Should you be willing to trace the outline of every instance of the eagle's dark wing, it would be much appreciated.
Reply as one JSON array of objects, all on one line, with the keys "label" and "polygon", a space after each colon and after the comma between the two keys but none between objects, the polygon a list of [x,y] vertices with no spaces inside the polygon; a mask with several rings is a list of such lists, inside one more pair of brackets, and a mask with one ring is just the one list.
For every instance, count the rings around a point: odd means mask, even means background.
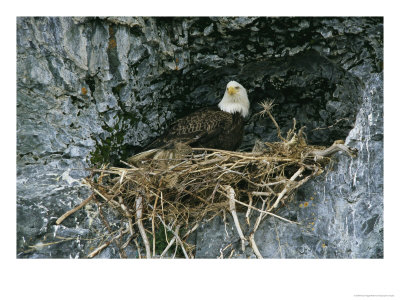
[{"label": "eagle's dark wing", "polygon": [[231,128],[233,120],[232,115],[215,108],[206,108],[188,115],[174,122],[165,133],[146,147],[147,149],[164,147],[167,148],[173,145],[177,142],[189,145],[198,145],[206,147],[208,146],[208,141],[212,140],[219,135],[223,135],[226,128]]}]

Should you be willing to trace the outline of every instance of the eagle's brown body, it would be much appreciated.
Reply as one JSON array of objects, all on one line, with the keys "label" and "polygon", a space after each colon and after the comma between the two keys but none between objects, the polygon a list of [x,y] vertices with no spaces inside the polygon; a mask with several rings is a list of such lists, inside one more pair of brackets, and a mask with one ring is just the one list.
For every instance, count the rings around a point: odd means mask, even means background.
[{"label": "eagle's brown body", "polygon": [[221,110],[217,107],[209,107],[197,111],[178,120],[171,125],[167,132],[151,143],[147,148],[168,148],[177,143],[183,143],[195,147],[199,147],[229,150],[233,150],[237,149],[242,141],[244,125],[244,119],[241,114],[237,112],[233,113],[229,113]]}]

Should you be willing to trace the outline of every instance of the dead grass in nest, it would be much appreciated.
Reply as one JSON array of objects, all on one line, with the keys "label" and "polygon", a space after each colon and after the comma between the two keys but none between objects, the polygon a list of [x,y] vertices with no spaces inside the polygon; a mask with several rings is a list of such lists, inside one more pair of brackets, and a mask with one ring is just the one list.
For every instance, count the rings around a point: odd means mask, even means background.
[{"label": "dead grass in nest", "polygon": [[[291,223],[296,223],[281,217],[274,213],[280,207],[292,199],[294,191],[313,177],[322,173],[329,160],[328,156],[337,151],[342,150],[353,156],[355,151],[338,142],[328,148],[307,145],[302,128],[297,131],[295,122],[292,130],[289,131],[286,138],[282,137],[279,128],[270,112],[272,104],[266,102],[262,114],[268,114],[278,129],[278,136],[281,141],[273,143],[262,143],[258,142],[251,153],[237,152],[203,148],[192,148],[178,143],[174,149],[166,150],[156,149],[141,153],[131,158],[124,168],[108,166],[98,169],[92,169],[92,175],[86,181],[94,191],[93,195],[72,211],[68,212],[57,221],[58,225],[69,215],[95,198],[105,205],[111,206],[118,214],[122,225],[119,231],[110,235],[109,239],[87,256],[94,257],[114,241],[124,258],[124,248],[134,240],[141,258],[143,252],[137,240],[140,236],[144,250],[144,256],[148,258],[165,256],[174,244],[176,256],[176,249],[180,248],[182,255],[187,258],[195,258],[195,246],[188,242],[188,236],[197,229],[201,222],[208,222],[218,215],[223,216],[228,212],[232,215],[240,240],[242,251],[249,244],[258,258],[262,258],[254,239],[254,235],[263,219],[268,216],[278,218]],[[252,228],[249,234],[245,235],[236,214],[238,210],[246,212],[246,224]],[[157,239],[164,239],[166,245],[163,250],[156,249]],[[255,224],[250,224],[250,212],[258,214]],[[103,220],[106,227],[108,220]]]}]

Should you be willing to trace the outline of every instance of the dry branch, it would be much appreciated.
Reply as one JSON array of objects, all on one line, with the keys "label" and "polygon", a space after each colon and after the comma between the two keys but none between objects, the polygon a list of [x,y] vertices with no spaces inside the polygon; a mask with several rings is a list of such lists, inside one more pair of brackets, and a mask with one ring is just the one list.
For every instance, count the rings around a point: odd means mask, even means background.
[{"label": "dry branch", "polygon": [[257,232],[258,226],[259,226],[262,219],[265,207],[266,201],[267,200],[263,200],[259,216],[256,221],[254,225],[253,229],[249,236],[250,247],[251,246],[253,250],[253,251],[259,259],[261,259],[263,258],[255,242],[254,237],[256,230]]},{"label": "dry branch", "polygon": [[76,207],[65,213],[60,217],[56,220],[56,224],[58,225],[62,223],[66,218],[80,209],[87,204],[92,200],[93,195],[90,195],[88,198],[83,201],[78,205]]},{"label": "dry branch", "polygon": [[173,238],[171,239],[169,243],[160,256],[161,259],[166,253],[167,253],[171,246],[175,243],[176,239],[176,234],[177,236],[180,228],[180,225],[178,225],[175,230],[175,234]]},{"label": "dry branch", "polygon": [[304,165],[303,167],[302,165],[297,172],[292,176],[286,184],[283,190],[279,193],[278,197],[275,201],[273,205],[269,210],[270,212],[272,209],[276,209],[280,201],[286,193],[292,189],[293,182],[294,182],[296,178],[302,174],[305,169]]},{"label": "dry branch", "polygon": [[189,258],[188,256],[185,248],[182,241],[179,236],[177,232],[174,231],[171,227],[166,224],[165,223],[161,217],[157,214],[157,216],[160,220],[164,226],[166,228],[171,232],[175,235],[174,236],[180,245],[185,257],[185,258]]},{"label": "dry branch", "polygon": [[245,249],[245,244],[246,238],[245,238],[240,225],[236,212],[235,201],[235,192],[231,186],[228,185],[224,187],[226,190],[228,194],[229,200],[229,210],[233,217],[234,223],[240,237],[242,246],[242,251],[246,250]]},{"label": "dry branch", "polygon": [[92,258],[97,255],[103,250],[108,247],[111,243],[111,241],[109,241],[105,243],[104,244],[97,248],[89,254],[88,255],[87,257],[90,258]]},{"label": "dry branch", "polygon": [[137,221],[140,233],[142,238],[145,245],[146,255],[147,258],[151,258],[150,245],[144,228],[142,220],[142,209],[143,211],[142,197],[140,196],[139,195],[136,199],[136,213]]}]

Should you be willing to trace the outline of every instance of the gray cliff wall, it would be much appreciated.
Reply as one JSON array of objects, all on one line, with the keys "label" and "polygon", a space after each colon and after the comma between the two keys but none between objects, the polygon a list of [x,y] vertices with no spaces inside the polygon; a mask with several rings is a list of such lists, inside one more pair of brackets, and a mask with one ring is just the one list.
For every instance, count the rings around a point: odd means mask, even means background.
[{"label": "gray cliff wall", "polygon": [[[152,139],[162,133],[171,121],[195,109],[218,102],[228,80],[238,80],[248,91],[253,116],[260,108],[256,103],[269,97],[275,100],[274,114],[283,131],[290,128],[295,117],[299,126],[305,126],[309,143],[327,145],[338,139],[346,139],[346,144],[359,150],[359,156],[354,160],[340,154],[335,155],[336,162],[331,171],[310,182],[299,191],[294,201],[278,213],[303,225],[291,225],[275,219],[266,219],[255,236],[263,257],[306,258],[375,258],[383,256],[383,18],[87,18],[17,18],[17,257],[37,258],[52,257],[84,257],[100,241],[95,239],[102,232],[101,217],[90,204],[56,226],[56,219],[91,194],[81,180],[89,174],[85,168],[110,162],[114,164],[138,151]],[[202,226],[197,235],[197,257],[218,257],[222,244],[237,239],[236,234],[228,225],[229,237],[221,220],[217,218],[212,223]],[[256,139],[272,141],[277,137],[271,120],[250,117],[241,150],[250,150]],[[100,257],[120,257],[114,248],[110,247]],[[234,257],[253,257],[250,250]],[[127,248],[127,256],[136,257],[134,250]]]}]

